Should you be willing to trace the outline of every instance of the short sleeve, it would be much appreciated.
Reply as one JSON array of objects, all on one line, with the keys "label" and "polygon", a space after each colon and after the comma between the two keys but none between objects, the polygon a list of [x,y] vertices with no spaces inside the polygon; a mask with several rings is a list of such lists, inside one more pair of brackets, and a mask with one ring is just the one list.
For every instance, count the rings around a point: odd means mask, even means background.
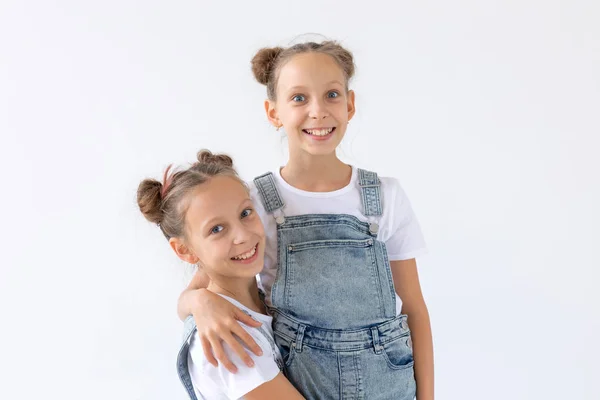
[{"label": "short sleeve", "polygon": [[227,344],[223,343],[224,350],[227,356],[238,368],[238,372],[234,374],[230,373],[220,362],[216,368],[206,360],[197,332],[194,335],[190,347],[189,355],[190,359],[189,366],[192,381],[199,391],[203,392],[202,385],[212,385],[224,392],[228,399],[238,399],[263,384],[275,378],[280,371],[275,360],[272,350],[266,339],[258,330],[242,325],[259,345],[263,351],[263,356],[257,356],[251,352],[248,353],[256,365],[252,368],[246,366]]},{"label": "short sleeve", "polygon": [[393,178],[385,178],[383,190],[384,190],[384,213],[389,214],[388,228],[386,237],[380,238],[385,242],[388,253],[389,261],[407,260],[425,254],[427,251],[426,244],[422,233],[421,228],[410,202],[405,192],[397,180]]}]

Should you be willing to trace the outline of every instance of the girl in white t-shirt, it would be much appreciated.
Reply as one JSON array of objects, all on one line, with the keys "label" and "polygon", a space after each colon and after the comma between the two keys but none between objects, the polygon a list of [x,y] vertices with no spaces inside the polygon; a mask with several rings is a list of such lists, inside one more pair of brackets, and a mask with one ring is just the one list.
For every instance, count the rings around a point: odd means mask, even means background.
[{"label": "girl in white t-shirt", "polygon": [[[250,324],[242,326],[244,339],[252,338],[262,349],[261,355],[251,355],[253,368],[243,365],[234,375],[221,365],[215,367],[207,361],[207,355],[211,350],[192,326],[178,359],[179,375],[191,399],[299,399],[303,398],[281,373],[282,363],[279,351],[274,343],[270,317],[259,294],[256,276],[263,268],[265,244],[264,228],[251,200],[248,189],[235,172],[230,158],[223,155],[213,155],[207,151],[201,151],[198,155],[198,161],[186,169],[174,172],[167,168],[162,183],[152,179],[146,179],[140,183],[137,194],[139,207],[145,218],[158,225],[173,250],[181,260],[198,266],[210,280],[206,289],[243,313],[242,319]],[[233,349],[226,344],[222,347],[228,357],[236,359]],[[235,343],[234,349],[241,345]]]},{"label": "girl in white t-shirt", "polygon": [[[419,400],[433,400],[433,345],[428,312],[420,288],[415,257],[423,253],[425,245],[419,226],[408,199],[397,181],[343,163],[335,153],[355,112],[355,93],[347,87],[354,73],[353,55],[335,42],[308,42],[291,46],[261,49],[251,61],[255,79],[267,87],[266,115],[272,125],[285,130],[289,146],[289,161],[285,166],[255,179],[250,190],[266,230],[265,267],[259,275],[272,314],[275,340],[283,356],[286,375],[307,399],[352,398],[357,395],[370,399],[413,399],[416,393]],[[258,349],[253,341],[239,335],[244,333],[236,320],[242,319],[240,311],[230,303],[204,289],[210,280],[200,271],[180,298],[178,311],[181,319],[193,314],[210,361],[234,370],[241,362],[232,362],[222,347],[223,343],[235,344],[237,335],[254,353]],[[239,346],[237,356],[247,364],[251,357]]]}]

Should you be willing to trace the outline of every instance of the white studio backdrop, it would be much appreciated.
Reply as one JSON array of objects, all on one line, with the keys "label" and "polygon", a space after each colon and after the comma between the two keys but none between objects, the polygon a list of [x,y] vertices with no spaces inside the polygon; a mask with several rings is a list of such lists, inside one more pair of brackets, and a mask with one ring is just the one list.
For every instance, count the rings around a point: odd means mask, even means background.
[{"label": "white studio backdrop", "polygon": [[2,232],[0,259],[0,373],[1,399],[185,399],[174,368],[182,325],[176,316],[176,299],[189,277],[186,267],[175,258],[158,229],[146,222],[136,208],[135,192],[140,179],[159,176],[169,163],[189,163],[201,147],[229,153],[246,180],[285,163],[287,142],[268,125],[262,109],[265,89],[253,80],[249,67],[250,58],[262,46],[285,45],[301,34],[316,32],[340,41],[356,55],[357,112],[339,154],[347,161],[400,179],[420,220],[429,245],[429,254],[417,261],[432,321],[436,362],[437,399],[598,399],[599,316],[600,172],[600,4],[594,1],[326,1],[280,2],[132,1],[3,1],[0,6],[0,145]]}]

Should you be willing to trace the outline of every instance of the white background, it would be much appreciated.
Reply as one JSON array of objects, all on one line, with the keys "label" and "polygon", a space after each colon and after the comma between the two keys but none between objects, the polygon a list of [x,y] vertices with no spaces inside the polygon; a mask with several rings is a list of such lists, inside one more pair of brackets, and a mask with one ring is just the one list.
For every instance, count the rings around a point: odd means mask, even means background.
[{"label": "white background", "polygon": [[261,108],[266,90],[253,80],[248,62],[260,46],[285,45],[300,34],[316,32],[341,41],[356,55],[357,114],[339,153],[347,161],[400,179],[420,219],[431,252],[419,261],[423,288],[431,315],[435,343],[437,399],[598,399],[599,316],[600,172],[600,7],[597,1],[303,1],[204,2],[200,1],[3,1],[0,7],[0,142],[2,245],[0,256],[0,399],[185,399],[174,368],[181,326],[176,316],[176,300],[186,281],[186,266],[176,260],[158,229],[146,222],[136,208],[135,192],[140,179],[159,176],[167,164],[191,162],[200,147],[232,154],[244,179],[284,164],[287,144],[268,124]]}]

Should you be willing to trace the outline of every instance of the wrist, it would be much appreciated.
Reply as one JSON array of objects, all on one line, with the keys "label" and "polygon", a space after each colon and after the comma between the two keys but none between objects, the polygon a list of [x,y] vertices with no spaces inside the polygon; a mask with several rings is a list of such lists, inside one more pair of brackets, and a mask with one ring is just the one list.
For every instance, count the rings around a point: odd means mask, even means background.
[{"label": "wrist", "polygon": [[187,296],[186,303],[186,311],[189,315],[193,315],[199,311],[197,310],[205,310],[209,308],[211,303],[210,302],[214,293],[210,291],[206,288],[198,288],[190,291]]},{"label": "wrist", "polygon": [[189,316],[193,315],[193,310],[198,303],[202,302],[202,300],[206,295],[207,289],[203,288],[197,289],[188,289],[182,292],[179,298],[178,305],[178,313],[181,319],[184,320]]}]

